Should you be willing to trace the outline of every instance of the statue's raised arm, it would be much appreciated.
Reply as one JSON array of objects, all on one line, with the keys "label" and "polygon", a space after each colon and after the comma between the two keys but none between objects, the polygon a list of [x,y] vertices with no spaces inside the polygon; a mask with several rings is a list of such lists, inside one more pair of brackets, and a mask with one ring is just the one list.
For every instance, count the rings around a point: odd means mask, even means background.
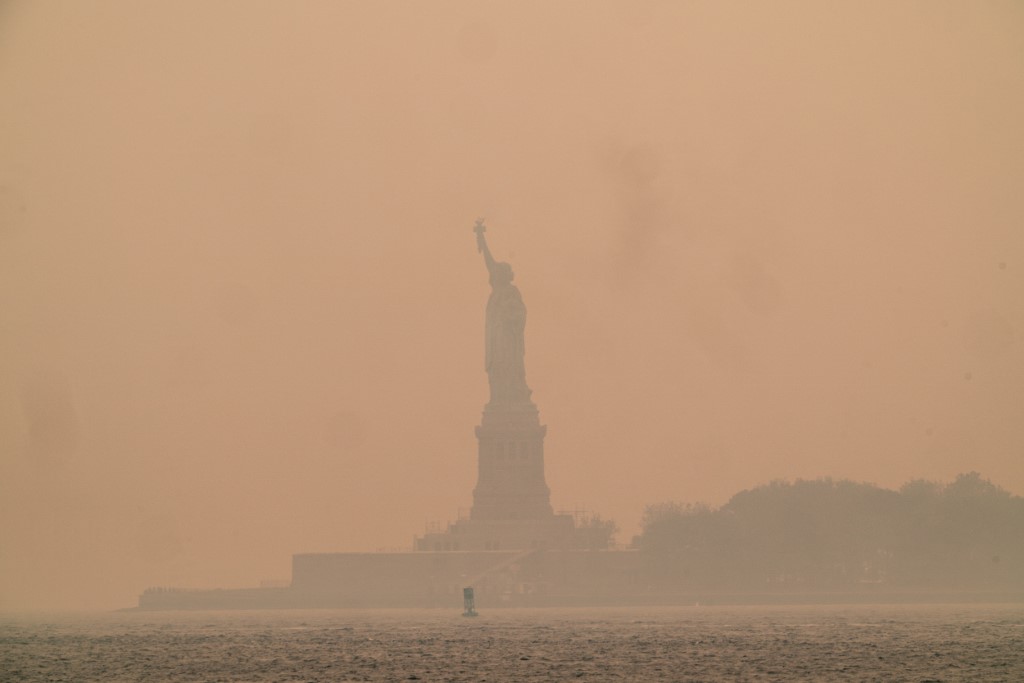
[{"label": "statue's raised arm", "polygon": [[484,224],[484,218],[476,219],[474,230],[477,236],[477,241],[478,251],[484,254],[485,264],[490,272],[494,271],[495,262],[488,248],[484,234],[486,231],[486,227]]}]

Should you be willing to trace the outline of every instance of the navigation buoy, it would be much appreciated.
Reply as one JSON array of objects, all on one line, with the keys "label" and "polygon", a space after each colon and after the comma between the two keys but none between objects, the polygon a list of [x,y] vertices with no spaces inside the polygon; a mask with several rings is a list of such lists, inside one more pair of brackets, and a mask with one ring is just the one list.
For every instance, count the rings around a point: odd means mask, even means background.
[{"label": "navigation buoy", "polygon": [[474,617],[478,616],[475,606],[474,589],[471,587],[465,587],[463,591],[464,601],[464,608],[463,617]]}]

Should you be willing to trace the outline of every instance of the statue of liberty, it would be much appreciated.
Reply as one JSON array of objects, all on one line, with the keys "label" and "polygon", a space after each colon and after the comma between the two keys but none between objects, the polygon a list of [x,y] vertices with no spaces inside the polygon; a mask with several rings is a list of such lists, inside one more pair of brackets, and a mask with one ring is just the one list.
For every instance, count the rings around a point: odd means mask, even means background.
[{"label": "statue of liberty", "polygon": [[514,276],[510,263],[496,262],[491,255],[484,236],[486,229],[482,219],[478,219],[474,228],[477,238],[478,251],[483,253],[492,290],[487,303],[485,331],[485,369],[488,375],[490,390],[490,404],[532,404],[530,400],[531,391],[526,384],[525,367],[525,347],[524,334],[526,318],[526,308],[518,289],[512,282]]}]

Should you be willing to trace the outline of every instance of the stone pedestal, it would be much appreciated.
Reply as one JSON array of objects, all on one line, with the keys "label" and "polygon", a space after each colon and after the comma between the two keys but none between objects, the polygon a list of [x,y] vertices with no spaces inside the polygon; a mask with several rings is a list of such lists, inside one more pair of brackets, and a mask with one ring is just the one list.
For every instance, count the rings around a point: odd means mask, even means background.
[{"label": "stone pedestal", "polygon": [[531,402],[516,405],[488,405],[483,413],[482,424],[475,429],[478,442],[478,481],[473,493],[473,504],[469,519],[476,521],[539,520],[552,518],[553,512],[550,499],[550,491],[545,481],[543,442],[547,427],[540,424],[537,409]]},{"label": "stone pedestal", "polygon": [[445,531],[430,533],[416,540],[416,550],[451,551],[497,551],[539,549],[564,549],[572,546],[575,528],[572,515],[554,514],[550,501],[550,491],[545,481],[543,442],[547,427],[540,424],[536,406],[530,401],[515,403],[490,403],[485,407],[481,423],[476,429],[478,441],[478,481],[473,493],[473,505],[468,519],[461,519],[449,525]]}]

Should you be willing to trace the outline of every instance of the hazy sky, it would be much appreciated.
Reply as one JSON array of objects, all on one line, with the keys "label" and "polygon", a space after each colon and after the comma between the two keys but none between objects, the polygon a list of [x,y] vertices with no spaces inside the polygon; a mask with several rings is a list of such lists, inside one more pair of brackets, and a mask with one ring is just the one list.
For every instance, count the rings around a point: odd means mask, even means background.
[{"label": "hazy sky", "polygon": [[781,478],[843,477],[895,487],[912,478],[947,480],[972,469],[1020,495],[1024,488],[1024,5],[1015,2],[737,3],[537,2],[18,2],[0,5],[0,609],[130,606],[146,586],[234,587],[290,576],[291,553],[407,547],[429,519],[444,521],[470,505],[476,473],[474,428],[487,395],[482,332],[488,280],[471,228],[484,215],[494,256],[512,263],[527,306],[527,375],[547,430],[547,475],[555,508],[584,507],[618,521],[628,542],[647,503],[671,500],[722,503],[738,490]]}]

